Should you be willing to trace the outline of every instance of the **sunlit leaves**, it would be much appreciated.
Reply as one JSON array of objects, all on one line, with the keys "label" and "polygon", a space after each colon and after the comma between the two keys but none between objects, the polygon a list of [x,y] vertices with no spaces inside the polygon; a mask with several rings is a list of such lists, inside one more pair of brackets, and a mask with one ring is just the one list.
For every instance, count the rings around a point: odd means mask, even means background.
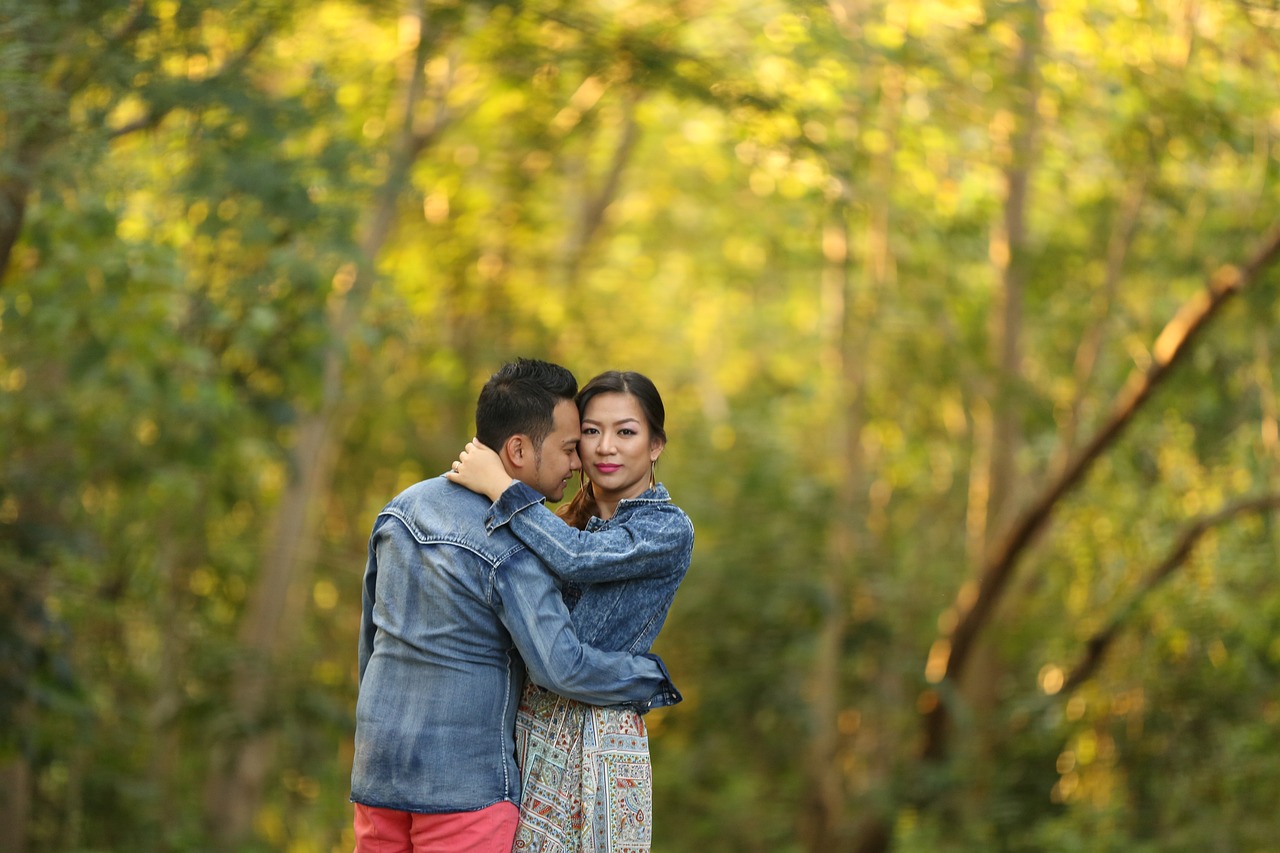
[{"label": "sunlit leaves", "polygon": [[[223,696],[262,556],[263,527],[288,483],[297,416],[318,406],[324,353],[341,352],[339,458],[334,486],[316,500],[323,530],[302,596],[308,617],[276,701],[282,784],[261,811],[264,839],[300,850],[334,846],[345,820],[344,784],[357,583],[370,517],[396,491],[442,468],[468,434],[475,389],[505,357],[545,354],[587,376],[611,366],[649,372],[666,396],[672,442],[659,473],[698,524],[698,556],[660,645],[690,699],[653,722],[662,849],[797,849],[815,629],[832,613],[847,621],[834,732],[850,825],[870,807],[896,803],[901,849],[1135,849],[1213,833],[1186,803],[1212,803],[1243,850],[1265,835],[1260,792],[1272,790],[1277,652],[1274,520],[1258,515],[1214,531],[1158,594],[1136,604],[1104,669],[1072,697],[1064,674],[1193,518],[1276,484],[1275,285],[1270,280],[1225,312],[1123,440],[1056,511],[994,629],[988,740],[927,781],[909,770],[928,649],[972,571],[974,515],[983,493],[981,436],[1011,410],[1027,437],[1017,461],[1020,494],[1035,488],[1098,421],[1131,371],[1149,366],[1158,330],[1219,264],[1238,261],[1276,215],[1276,22],[1262,4],[1070,1],[1046,5],[1030,177],[1021,383],[1001,388],[992,352],[1007,166],[1025,91],[1015,72],[1026,4],[963,2],[427,2],[423,21],[401,3],[6,4],[0,50],[4,179],[33,182],[28,218],[0,299],[0,424],[4,429],[2,578],[35,591],[31,640],[13,642],[41,705],[69,712],[32,730],[44,815],[83,814],[85,827],[115,826],[120,847],[152,844],[166,809],[157,778],[194,803],[209,768],[204,746],[239,734]],[[359,256],[369,214],[406,126],[419,146],[376,259]],[[835,537],[864,531],[840,600],[829,600],[820,578]],[[861,466],[853,511],[836,517],[832,498],[850,483],[832,450],[852,447]],[[368,297],[340,341],[329,321],[357,285]],[[176,767],[141,735],[155,730],[191,749]],[[195,820],[173,830],[171,849],[198,849]],[[418,45],[424,46],[424,90],[406,103]],[[918,806],[925,792],[949,794],[945,820]],[[79,801],[124,779],[129,797]],[[111,42],[134,8],[143,12],[131,37]]]}]

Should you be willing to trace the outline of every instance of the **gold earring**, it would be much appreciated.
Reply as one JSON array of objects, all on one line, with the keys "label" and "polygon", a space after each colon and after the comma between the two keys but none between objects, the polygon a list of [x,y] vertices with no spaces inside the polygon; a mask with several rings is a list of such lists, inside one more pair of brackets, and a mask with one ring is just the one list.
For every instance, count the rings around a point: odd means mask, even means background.
[{"label": "gold earring", "polygon": [[651,469],[650,488],[654,488],[657,484],[656,475],[656,460],[651,460]]}]

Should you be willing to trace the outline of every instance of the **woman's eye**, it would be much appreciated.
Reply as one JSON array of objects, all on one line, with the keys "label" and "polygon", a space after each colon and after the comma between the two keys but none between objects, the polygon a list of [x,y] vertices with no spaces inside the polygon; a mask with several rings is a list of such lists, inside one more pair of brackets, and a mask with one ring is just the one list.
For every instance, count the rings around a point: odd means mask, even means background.
[{"label": "woman's eye", "polygon": [[594,435],[599,431],[593,427],[584,427],[581,431],[582,434],[587,435]]}]

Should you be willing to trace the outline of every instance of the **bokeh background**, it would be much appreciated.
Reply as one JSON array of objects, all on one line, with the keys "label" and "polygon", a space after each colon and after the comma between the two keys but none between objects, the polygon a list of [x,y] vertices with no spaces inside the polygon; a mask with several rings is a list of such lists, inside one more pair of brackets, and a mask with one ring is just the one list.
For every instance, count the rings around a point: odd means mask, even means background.
[{"label": "bokeh background", "polygon": [[1263,0],[0,0],[0,844],[10,853],[117,851],[347,851],[356,642],[366,538],[377,510],[402,487],[445,469],[468,436],[478,387],[504,361],[523,354],[560,361],[584,379],[611,367],[648,373],[666,396],[670,445],[658,473],[698,527],[695,560],[659,644],[687,700],[649,716],[655,760],[655,853],[1271,851],[1280,832],[1280,439],[1277,380],[1280,193],[1280,5]]}]

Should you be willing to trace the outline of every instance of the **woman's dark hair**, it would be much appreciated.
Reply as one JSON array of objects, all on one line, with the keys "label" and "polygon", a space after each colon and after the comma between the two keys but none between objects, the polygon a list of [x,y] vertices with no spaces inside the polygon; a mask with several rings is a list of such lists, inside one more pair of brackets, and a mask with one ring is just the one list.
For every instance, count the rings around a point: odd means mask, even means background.
[{"label": "woman's dark hair", "polygon": [[[661,397],[652,381],[644,375],[633,371],[606,371],[591,379],[577,394],[575,400],[580,420],[585,416],[587,406],[594,397],[606,393],[620,393],[628,395],[636,400],[647,423],[651,441],[657,440],[665,444],[667,437],[665,431],[665,408]],[[590,518],[598,513],[598,506],[590,483],[584,476],[584,484],[572,500],[558,509],[557,514],[572,526],[583,529]]]},{"label": "woman's dark hair", "polygon": [[554,408],[561,400],[573,400],[578,387],[575,377],[564,367],[540,360],[520,358],[505,365],[491,377],[480,392],[475,413],[476,438],[497,452],[511,435],[528,435],[537,452],[554,427]]}]

